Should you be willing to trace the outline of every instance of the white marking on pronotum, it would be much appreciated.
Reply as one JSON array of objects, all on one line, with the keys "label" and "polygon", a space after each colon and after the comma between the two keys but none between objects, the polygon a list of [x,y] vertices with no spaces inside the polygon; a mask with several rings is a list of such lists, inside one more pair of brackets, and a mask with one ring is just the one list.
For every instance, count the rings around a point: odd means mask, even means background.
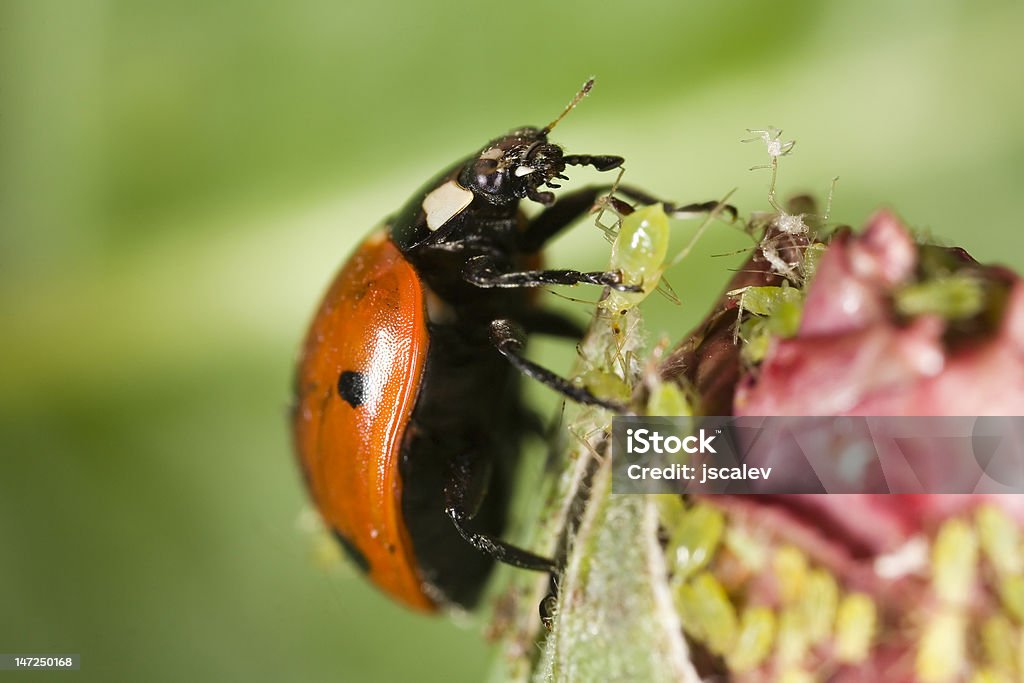
[{"label": "white marking on pronotum", "polygon": [[517,177],[520,177],[528,175],[535,172],[536,170],[535,168],[527,166],[518,166],[513,174]]},{"label": "white marking on pronotum", "polygon": [[503,157],[504,153],[499,147],[492,147],[482,152],[479,158],[482,159],[500,160]]},{"label": "white marking on pronotum", "polygon": [[450,180],[429,193],[422,202],[422,207],[426,215],[427,226],[431,230],[438,229],[469,206],[473,199],[473,193],[460,185],[455,180]]}]

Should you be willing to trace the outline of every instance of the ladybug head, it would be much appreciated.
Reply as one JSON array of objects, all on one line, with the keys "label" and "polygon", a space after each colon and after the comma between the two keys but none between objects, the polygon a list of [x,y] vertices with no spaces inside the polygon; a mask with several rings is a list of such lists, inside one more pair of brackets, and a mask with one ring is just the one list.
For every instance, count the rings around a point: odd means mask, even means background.
[{"label": "ladybug head", "polygon": [[491,141],[478,155],[467,163],[460,176],[459,183],[490,203],[501,205],[527,198],[547,205],[554,201],[554,195],[550,192],[538,190],[543,185],[556,189],[555,179],[569,179],[562,173],[567,165],[561,147],[547,141],[546,131],[533,128],[523,128]]},{"label": "ladybug head", "polygon": [[554,188],[560,187],[554,180],[568,180],[563,173],[567,165],[590,165],[602,171],[619,167],[624,161],[619,156],[565,155],[561,147],[547,141],[548,134],[582,99],[591,89],[594,82],[592,78],[587,81],[569,104],[556,119],[542,129],[524,127],[492,141],[475,157],[470,159],[460,174],[459,183],[492,204],[501,205],[527,198],[545,205],[553,204],[555,198],[552,192],[539,190],[543,186]]}]

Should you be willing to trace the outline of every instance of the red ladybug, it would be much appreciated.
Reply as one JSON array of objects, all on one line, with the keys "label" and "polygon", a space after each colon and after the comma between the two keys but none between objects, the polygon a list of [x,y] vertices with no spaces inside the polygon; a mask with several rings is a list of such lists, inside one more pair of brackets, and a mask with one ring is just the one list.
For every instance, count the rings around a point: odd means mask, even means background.
[{"label": "red ladybug", "polygon": [[[331,285],[310,327],[299,362],[293,423],[295,441],[306,484],[324,520],[349,556],[383,592],[408,606],[430,612],[448,603],[473,606],[495,559],[529,569],[552,571],[552,561],[500,541],[522,435],[530,429],[530,415],[522,403],[519,372],[535,378],[580,403],[602,404],[594,395],[522,357],[525,331],[579,338],[578,325],[538,307],[529,287],[586,283],[622,288],[620,273],[538,269],[542,245],[589,209],[604,188],[583,188],[558,200],[541,186],[556,188],[567,166],[588,165],[605,172],[623,164],[619,156],[566,155],[546,138],[550,130],[590,89],[590,80],[560,117],[546,128],[523,128],[496,138],[428,183],[381,229],[371,234],[354,252]],[[549,207],[529,221],[519,207],[524,197]]]}]

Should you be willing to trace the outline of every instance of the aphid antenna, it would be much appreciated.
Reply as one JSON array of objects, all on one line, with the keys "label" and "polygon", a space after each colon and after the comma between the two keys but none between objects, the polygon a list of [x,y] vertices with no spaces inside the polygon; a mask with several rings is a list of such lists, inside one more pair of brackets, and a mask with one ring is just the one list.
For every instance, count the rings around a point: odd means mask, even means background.
[{"label": "aphid antenna", "polygon": [[822,218],[822,224],[827,225],[830,217],[834,192],[839,179],[838,175],[832,179],[826,203],[825,211]]},{"label": "aphid antenna", "polygon": [[706,229],[715,218],[721,214],[731,196],[736,192],[737,188],[734,188],[721,198],[715,208],[707,214],[688,243],[662,270],[667,270],[679,264],[692,250]]},{"label": "aphid antenna", "polygon": [[[741,248],[733,251],[717,253],[709,255],[712,258],[720,258],[734,256],[741,254],[750,254],[750,248]],[[755,247],[759,244],[759,240],[754,240],[754,245]]]},{"label": "aphid antenna", "polygon": [[573,297],[545,287],[543,288],[545,292],[570,302],[584,304],[588,306],[595,306],[600,302]]},{"label": "aphid antenna", "polygon": [[775,271],[768,271],[764,270],[752,269],[731,268],[726,271],[735,274],[741,274],[763,275],[775,273]]},{"label": "aphid antenna", "polygon": [[671,303],[678,306],[682,304],[681,300],[674,288],[666,277],[662,277],[656,290]]},{"label": "aphid antenna", "polygon": [[591,76],[585,83],[561,113],[550,123],[541,130],[541,135],[546,135],[552,131],[578,104],[591,90],[595,82],[595,77]]}]

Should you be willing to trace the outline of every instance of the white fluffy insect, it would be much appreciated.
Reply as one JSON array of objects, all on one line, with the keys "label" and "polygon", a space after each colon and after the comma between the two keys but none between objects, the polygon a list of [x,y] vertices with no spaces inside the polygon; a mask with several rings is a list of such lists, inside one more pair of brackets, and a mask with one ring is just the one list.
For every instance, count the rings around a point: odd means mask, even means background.
[{"label": "white fluffy insect", "polygon": [[[770,159],[768,164],[754,166],[749,170],[771,169],[771,176],[768,194],[768,200],[775,213],[760,217],[754,217],[754,221],[776,228],[774,237],[765,236],[759,246],[764,258],[769,264],[773,272],[786,278],[794,283],[799,284],[801,275],[799,266],[784,258],[780,252],[783,241],[790,237],[809,237],[811,229],[806,220],[807,214],[789,214],[776,198],[776,184],[780,157],[789,156],[796,144],[796,140],[782,141],[782,129],[773,127],[762,129],[747,129],[754,137],[743,140],[743,142],[754,142],[760,140],[765,144]],[[833,193],[838,178],[834,178],[828,197],[825,213],[820,222],[826,223],[829,217]]]},{"label": "white fluffy insect", "polygon": [[[749,133],[756,135],[742,142],[751,142],[761,139],[765,144],[767,148],[769,156],[774,160],[779,157],[788,155],[796,144],[795,140],[783,142],[781,139],[782,130],[771,126],[766,129],[747,129]],[[765,168],[763,166],[754,168]]]}]

